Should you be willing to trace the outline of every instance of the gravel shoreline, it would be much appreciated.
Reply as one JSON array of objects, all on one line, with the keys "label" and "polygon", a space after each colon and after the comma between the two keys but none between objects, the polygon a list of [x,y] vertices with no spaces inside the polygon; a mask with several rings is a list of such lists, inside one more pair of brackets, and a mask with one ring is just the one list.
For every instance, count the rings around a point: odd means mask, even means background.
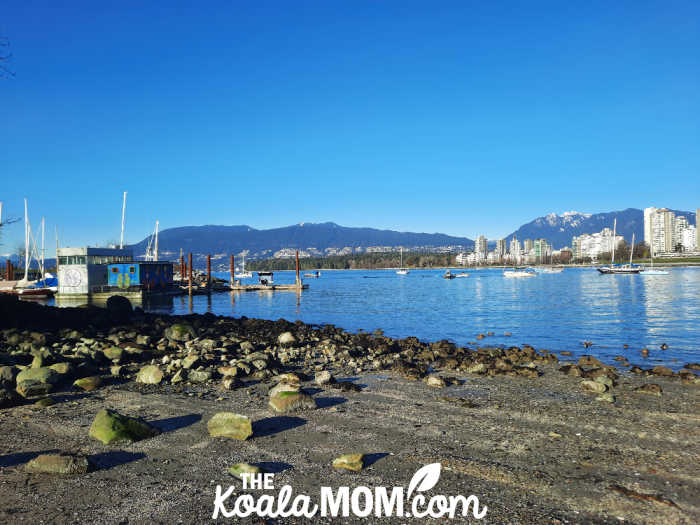
[{"label": "gravel shoreline", "polygon": [[[429,344],[411,338],[396,340],[377,334],[350,334],[334,327],[209,315],[170,316],[130,313],[116,306],[110,310],[52,308],[0,299],[0,404],[0,521],[7,523],[211,523],[216,485],[241,485],[226,469],[236,463],[253,463],[275,474],[275,488],[289,483],[296,494],[307,494],[318,503],[320,486],[407,486],[414,473],[425,464],[441,463],[440,481],[429,494],[476,496],[489,509],[482,523],[697,523],[700,519],[700,424],[699,382],[692,365],[678,373],[665,369],[626,371],[601,364],[593,356],[565,364],[560,356],[526,347],[490,348],[487,333],[474,348],[458,348],[446,341]],[[97,413],[106,408],[147,422],[160,433],[139,441],[106,445],[88,435]],[[41,454],[70,453],[91,463],[90,472],[70,475],[28,472],[27,464]],[[206,423],[218,412],[231,412],[251,418],[253,435],[245,441],[210,436]],[[271,386],[296,380],[300,396],[310,396],[317,408],[278,413],[269,406]],[[364,518],[275,519],[267,523],[420,523],[426,519]],[[364,468],[358,472],[336,469],[331,464],[340,454],[365,453]],[[217,523],[264,523],[259,519],[218,518]],[[315,381],[326,371],[336,379]],[[469,523],[467,518],[432,521]]]}]

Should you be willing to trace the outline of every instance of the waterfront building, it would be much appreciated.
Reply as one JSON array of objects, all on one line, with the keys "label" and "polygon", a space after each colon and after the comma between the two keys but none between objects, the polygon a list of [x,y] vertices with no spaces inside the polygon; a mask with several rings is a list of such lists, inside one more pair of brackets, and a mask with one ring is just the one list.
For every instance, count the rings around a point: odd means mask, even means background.
[{"label": "waterfront building", "polygon": [[694,252],[698,250],[699,246],[697,242],[698,239],[697,234],[698,230],[696,226],[689,225],[687,228],[682,231],[679,241],[682,245],[685,252]]},{"label": "waterfront building", "polygon": [[507,250],[506,249],[506,240],[504,239],[498,239],[496,242],[496,248],[495,252],[499,258],[503,258],[505,255]]},{"label": "waterfront building", "polygon": [[676,216],[675,213],[666,208],[646,208],[645,213],[645,241],[652,247],[655,254],[672,253],[681,247],[683,251],[693,251],[699,244],[697,226],[692,226],[686,216]]},{"label": "waterfront building", "polygon": [[533,245],[535,260],[538,262],[545,262],[546,258],[551,255],[551,245],[549,245],[545,239],[538,239],[534,241],[534,247]]},{"label": "waterfront building", "polygon": [[510,254],[515,255],[519,255],[521,251],[521,246],[520,242],[515,235],[514,235],[510,242],[509,251]]},{"label": "waterfront building", "polygon": [[684,216],[679,216],[675,218],[673,228],[673,251],[676,251],[676,247],[681,244],[683,251],[687,251],[686,243],[683,242],[685,235],[686,230],[688,230],[690,226],[686,217]]},{"label": "waterfront building", "polygon": [[491,251],[490,253],[489,251],[487,258],[487,262],[490,264],[495,264],[501,262],[503,258],[497,251]]},{"label": "waterfront building", "polygon": [[468,258],[468,254],[464,252],[457,254],[456,259],[457,264],[462,265],[463,265],[467,264]]},{"label": "waterfront building", "polygon": [[523,244],[523,248],[526,253],[529,253],[533,248],[534,244],[532,239],[525,239]]},{"label": "waterfront building", "polygon": [[479,259],[486,259],[488,251],[488,243],[486,237],[482,235],[480,235],[475,242],[475,252]]},{"label": "waterfront building", "polygon": [[675,214],[667,208],[662,208],[656,210],[652,217],[652,246],[655,254],[666,253],[674,252],[675,222]]},{"label": "waterfront building", "polygon": [[623,240],[623,236],[617,235],[613,236],[613,231],[609,228],[604,228],[601,232],[592,234],[584,234],[572,237],[572,249],[573,257],[577,259],[585,258],[589,257],[595,260],[601,253],[612,253],[613,245],[618,246]]},{"label": "waterfront building", "polygon": [[644,236],[643,240],[648,246],[652,246],[652,219],[658,208],[652,207],[648,207],[644,209]]},{"label": "waterfront building", "polygon": [[78,247],[80,248],[57,248],[57,255],[58,295],[87,296],[94,288],[108,285],[108,265],[114,263],[124,263],[133,261],[133,253],[131,249]]},{"label": "waterfront building", "polygon": [[571,261],[573,257],[573,252],[570,248],[566,247],[563,247],[559,252],[558,257],[560,262],[565,264],[571,262]]},{"label": "waterfront building", "polygon": [[57,248],[57,265],[58,287],[56,300],[68,304],[83,304],[106,301],[112,295],[120,295],[138,303],[145,297],[154,294],[173,294],[173,263],[166,261],[137,261],[133,259],[132,249],[78,247],[80,248]]}]

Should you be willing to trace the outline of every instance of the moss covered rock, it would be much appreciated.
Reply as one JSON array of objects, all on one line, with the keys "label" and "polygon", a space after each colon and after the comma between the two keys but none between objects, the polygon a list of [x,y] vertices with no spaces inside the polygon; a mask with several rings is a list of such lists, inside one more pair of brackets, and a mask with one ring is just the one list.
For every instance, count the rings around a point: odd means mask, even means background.
[{"label": "moss covered rock", "polygon": [[152,437],[157,435],[161,432],[143,420],[122,415],[113,410],[107,409],[102,409],[97,414],[89,430],[89,436],[105,444],[122,443],[129,443]]},{"label": "moss covered rock", "polygon": [[237,463],[228,469],[228,472],[232,475],[240,479],[244,479],[242,477],[243,474],[261,474],[265,472],[263,469],[257,466],[246,463]]},{"label": "moss covered rock", "polygon": [[91,376],[76,380],[73,384],[75,387],[85,391],[90,391],[94,390],[98,388],[102,385],[102,379],[98,376]]},{"label": "moss covered rock", "polygon": [[354,471],[359,471],[363,469],[364,463],[364,454],[358,453],[353,454],[346,454],[339,457],[333,460],[332,466],[336,468]]},{"label": "moss covered rock", "polygon": [[91,466],[86,457],[68,454],[42,454],[28,462],[25,467],[25,470],[30,473],[47,473],[65,475],[85,474],[89,471]]},{"label": "moss covered rock", "polygon": [[293,412],[301,410],[313,409],[317,408],[315,400],[307,394],[301,392],[287,391],[281,391],[270,397],[269,405],[275,412],[282,413]]},{"label": "moss covered rock", "polygon": [[166,338],[172,341],[182,342],[187,341],[196,337],[196,334],[192,326],[182,323],[178,323],[166,328],[164,334]]},{"label": "moss covered rock", "polygon": [[212,437],[224,437],[241,440],[247,440],[253,433],[251,419],[245,416],[229,412],[218,412],[208,422],[207,426],[209,432]]},{"label": "moss covered rock", "polygon": [[158,384],[162,381],[163,377],[163,371],[156,365],[147,365],[142,367],[138,373],[136,378],[136,382],[148,384]]}]

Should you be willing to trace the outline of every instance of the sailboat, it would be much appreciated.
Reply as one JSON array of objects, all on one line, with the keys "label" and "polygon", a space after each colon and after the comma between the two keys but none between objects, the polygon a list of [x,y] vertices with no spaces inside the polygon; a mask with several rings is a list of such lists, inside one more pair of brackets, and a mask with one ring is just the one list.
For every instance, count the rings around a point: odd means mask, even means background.
[{"label": "sailboat", "polygon": [[653,241],[650,248],[650,268],[647,268],[640,272],[640,275],[667,275],[670,273],[666,270],[656,269],[655,270],[653,262]]},{"label": "sailboat", "polygon": [[405,275],[409,274],[409,270],[408,269],[403,267],[403,258],[402,256],[403,250],[401,246],[400,257],[400,267],[396,272],[396,274],[401,275]]},{"label": "sailboat", "polygon": [[159,226],[159,222],[160,221],[156,220],[154,233],[152,235],[149,240],[144,258],[144,260],[149,261],[158,261],[158,242]]},{"label": "sailboat", "polygon": [[[57,282],[52,275],[50,281],[44,270],[44,220],[42,217],[42,253],[39,257],[35,239],[32,233],[28,215],[27,199],[25,199],[25,269],[24,278],[16,283],[13,292],[22,297],[33,298],[48,298],[54,295],[54,292],[57,288]],[[43,277],[36,281],[29,281],[29,267],[33,253],[39,265],[39,275]]]},{"label": "sailboat", "polygon": [[614,221],[612,255],[610,265],[596,268],[602,274],[638,274],[642,271],[642,266],[634,265],[632,263],[632,259],[634,243],[634,233],[632,239],[632,249],[630,255],[630,264],[616,265],[614,264],[616,237],[616,218]]},{"label": "sailboat", "polygon": [[253,276],[251,272],[245,270],[245,254],[243,254],[242,257],[242,271],[235,275],[239,278],[252,278]]},{"label": "sailboat", "polygon": [[530,268],[522,268],[520,269],[515,268],[511,269],[504,269],[503,274],[504,278],[518,278],[535,277],[537,274]]}]

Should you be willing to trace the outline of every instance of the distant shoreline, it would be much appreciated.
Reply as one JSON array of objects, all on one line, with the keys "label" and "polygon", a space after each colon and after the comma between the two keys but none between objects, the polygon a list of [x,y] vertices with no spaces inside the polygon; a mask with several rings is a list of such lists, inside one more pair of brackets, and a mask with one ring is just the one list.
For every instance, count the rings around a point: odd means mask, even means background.
[{"label": "distant shoreline", "polygon": [[[586,268],[595,269],[596,267],[610,264],[607,262],[602,262],[597,264],[576,264],[554,265],[530,265],[526,264],[506,265],[468,266],[452,266],[416,267],[406,266],[402,267],[411,271],[452,270],[468,271],[473,270],[506,269],[516,267],[562,266],[564,269],[569,268]],[[300,274],[317,271],[324,272],[347,271],[397,271],[400,267],[388,267],[386,268],[315,268],[300,270]],[[680,268],[689,267],[700,267],[700,261],[696,262],[658,262],[654,261],[654,267],[671,267]],[[275,272],[290,272],[294,273],[296,269],[280,269],[271,271]],[[634,261],[633,264],[638,264],[647,267],[652,266],[648,263]],[[221,270],[216,273],[230,273],[230,270]],[[252,272],[256,272],[259,270],[248,270]]]}]

